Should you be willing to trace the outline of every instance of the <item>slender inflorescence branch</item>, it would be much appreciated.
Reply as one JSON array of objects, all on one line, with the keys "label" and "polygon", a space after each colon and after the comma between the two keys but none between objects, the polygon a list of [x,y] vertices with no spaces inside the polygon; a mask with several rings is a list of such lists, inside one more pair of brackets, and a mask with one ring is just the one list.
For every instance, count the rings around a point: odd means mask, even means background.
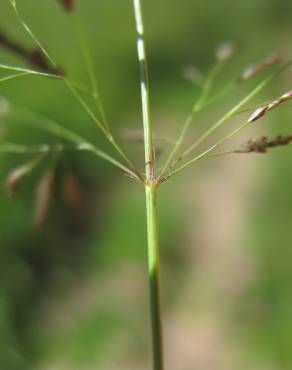
[{"label": "slender inflorescence branch", "polygon": [[[253,112],[246,122],[245,122],[237,128],[232,131],[227,135],[206,150],[201,153],[170,172],[166,177],[161,176],[158,180],[160,183],[164,181],[169,177],[179,172],[199,160],[207,157],[218,156],[225,154],[235,153],[239,151],[230,151],[221,153],[209,154],[216,148],[224,143],[249,125],[252,124],[261,118],[270,111],[292,99],[292,91],[288,91],[277,99],[273,101],[267,105],[260,108]],[[287,144],[286,139],[288,138],[278,137],[278,141],[270,142],[269,147],[280,145],[281,140],[282,138],[283,144],[281,145]],[[246,150],[253,148],[251,146],[247,148],[245,147]],[[256,151],[254,146],[254,150],[249,151]],[[251,144],[254,142],[248,142]]]},{"label": "slender inflorescence branch", "polygon": [[190,113],[187,117],[182,127],[180,134],[163,167],[161,173],[163,177],[163,175],[171,164],[175,156],[179,150],[195,117],[197,113],[201,111],[208,103],[209,96],[213,86],[215,80],[227,60],[229,60],[234,54],[236,50],[236,46],[232,43],[225,43],[220,45],[216,51],[216,61],[205,79],[203,83],[201,93],[198,99],[194,103],[192,109]]},{"label": "slender inflorescence branch", "polygon": [[206,107],[222,98],[224,96],[225,96],[233,90],[244,82],[253,78],[264,72],[275,65],[280,63],[283,59],[283,55],[281,51],[276,51],[268,56],[260,62],[250,65],[244,69],[240,76],[234,79],[226,86],[220,91],[209,99],[205,104],[205,108]]},{"label": "slender inflorescence branch", "polygon": [[190,113],[187,117],[182,127],[180,134],[163,167],[161,173],[164,174],[167,169],[180,148],[195,117],[198,112],[203,108],[208,96],[215,78],[222,66],[222,63],[218,61],[211,70],[203,85],[199,99],[194,103],[192,109]]},{"label": "slender inflorescence branch", "polygon": [[[64,76],[63,79],[66,85],[75,97],[86,112],[92,119],[96,124],[99,129],[100,129],[107,139],[117,152],[127,164],[129,167],[128,172],[139,181],[144,182],[143,178],[139,172],[132,163],[113,137],[111,133],[109,133],[105,126],[104,126],[79,93],[77,89],[71,81]],[[57,68],[57,64],[43,45],[34,34],[30,28],[27,24],[23,19],[18,9],[17,5],[16,0],[10,0],[17,17],[22,25],[26,31],[35,42],[43,54],[54,68]]]},{"label": "slender inflorescence branch", "polygon": [[[15,121],[16,118],[18,122],[20,117],[22,124],[28,125],[34,128],[45,132],[50,134],[59,139],[62,139],[67,141],[80,148],[79,149],[86,150],[109,162],[122,170],[132,177],[135,177],[132,171],[110,155],[106,153],[90,142],[81,136],[77,134],[69,129],[64,127],[58,123],[48,118],[30,111],[28,109],[11,107],[9,105],[8,113],[0,116],[0,121],[5,123],[6,121],[11,122]],[[3,149],[6,143],[2,143],[2,147]]]},{"label": "slender inflorescence branch", "polygon": [[15,143],[6,142],[2,143],[0,141],[0,153],[19,154],[25,154],[48,153],[56,153],[66,151],[91,151],[91,146],[86,142],[81,142],[78,144],[72,145],[57,143],[59,144],[49,144],[45,143],[36,145],[23,145]]},{"label": "slender inflorescence branch", "polygon": [[165,181],[168,177],[172,176],[178,173],[187,167],[201,159],[205,158],[211,152],[218,147],[238,133],[250,124],[249,122],[244,122],[244,123],[232,131],[226,136],[217,142],[206,150],[201,153],[177,168],[175,170],[171,171],[167,177],[163,177],[159,180],[162,182]]},{"label": "slender inflorescence branch", "polygon": [[[199,158],[199,159],[215,148],[213,146],[206,151],[208,152],[204,152],[192,159],[188,161],[175,170],[172,169],[178,164],[188,155],[203,142],[216,130],[220,127],[228,120],[231,118],[247,103],[257,94],[277,75],[283,70],[292,64],[290,60],[276,71],[261,82],[244,98],[236,105],[230,110],[222,117],[212,126],[193,144],[182,153],[172,164],[168,169],[169,173],[162,173],[159,178],[157,182],[162,182],[172,174],[176,173],[185,168],[189,165],[193,163]],[[280,98],[273,102],[267,107],[266,106],[258,109],[248,120],[244,125],[244,126],[249,123],[256,119],[257,115],[262,116],[267,112],[277,106],[288,100],[287,97],[290,93],[286,93]],[[225,138],[222,140],[225,141]]]},{"label": "slender inflorescence branch", "polygon": [[[0,69],[3,69],[20,73],[13,75],[14,77],[18,76],[23,75],[21,76],[28,75],[33,75],[49,77],[54,78],[61,79],[62,77],[58,75],[49,73],[47,72],[36,71],[28,68],[21,67],[8,65],[6,64],[0,63]],[[4,81],[8,79],[10,79],[11,76],[4,76],[2,80]]]},{"label": "slender inflorescence branch", "polygon": [[[209,91],[210,91],[214,80],[224,61],[228,60],[234,53],[236,49],[233,44],[223,44],[217,51],[217,62],[204,83],[201,95],[198,100],[194,105],[191,113],[185,122],[179,137],[164,165],[161,172],[161,178],[168,177],[167,172],[171,172],[173,168],[195,149],[198,146],[210,135],[226,121],[238,112],[238,110],[256,95],[278,72],[277,71],[262,82],[249,94],[243,99],[208,130],[192,145],[182,153],[179,157],[174,160],[173,159],[181,146],[191,123],[194,118],[196,113],[204,107],[208,105],[222,95],[222,93],[215,97],[208,100]],[[239,81],[250,79],[275,64],[279,63],[282,57],[281,53],[278,52],[271,55],[261,62],[247,68],[243,73],[240,79],[233,82],[225,88],[223,92],[224,94],[234,88]],[[286,65],[279,69],[281,70],[286,67]]]},{"label": "slender inflorescence branch", "polygon": [[74,18],[74,24],[77,31],[81,48],[81,51],[83,55],[85,62],[88,75],[91,85],[93,93],[93,96],[95,100],[97,108],[100,113],[103,125],[108,132],[108,134],[112,136],[112,132],[110,128],[100,96],[99,88],[96,75],[95,70],[93,63],[91,52],[84,34],[77,18]]},{"label": "slender inflorescence branch", "polygon": [[[267,84],[278,72],[277,71],[263,81],[249,94],[219,120],[209,129],[192,145],[181,154],[177,159],[173,161],[175,155],[181,146],[186,135],[188,129],[196,113],[205,105],[209,105],[210,101],[207,100],[208,94],[211,88],[214,78],[218,72],[217,68],[233,54],[227,49],[228,53],[224,55],[224,47],[220,50],[220,48],[217,55],[219,55],[217,67],[216,69],[216,64],[214,68],[210,73],[209,78],[206,79],[200,98],[194,105],[191,113],[185,122],[180,135],[174,147],[162,169],[161,174],[161,178],[165,177],[167,171],[171,171],[180,161],[194,150],[198,146],[210,135],[226,121],[239,111],[238,110],[254,97],[257,93],[263,89]],[[280,55],[278,54],[273,55],[269,57],[263,62],[256,65],[257,66],[250,67],[250,75],[247,79],[252,77],[280,61]],[[230,86],[231,88],[235,86],[233,82]],[[285,64],[283,68],[287,67]],[[228,87],[226,90],[230,90]]]}]

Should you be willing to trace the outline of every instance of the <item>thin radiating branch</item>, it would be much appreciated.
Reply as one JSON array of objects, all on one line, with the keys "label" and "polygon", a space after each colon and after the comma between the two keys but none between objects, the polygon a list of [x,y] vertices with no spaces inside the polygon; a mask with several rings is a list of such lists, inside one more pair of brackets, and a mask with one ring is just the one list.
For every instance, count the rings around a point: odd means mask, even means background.
[{"label": "thin radiating branch", "polygon": [[87,142],[82,142],[78,144],[73,145],[63,144],[57,143],[59,144],[50,144],[44,143],[36,145],[22,145],[17,143],[5,142],[0,142],[0,153],[17,154],[23,154],[52,153],[68,151],[90,151],[90,148]]},{"label": "thin radiating branch", "polygon": [[162,176],[170,165],[173,159],[179,150],[194,119],[196,115],[199,111],[203,109],[206,103],[214,81],[224,64],[222,60],[219,60],[211,69],[208,75],[203,84],[202,88],[201,93],[197,101],[193,105],[192,109],[190,113],[186,119],[182,127],[180,134],[163,167],[161,172]]},{"label": "thin radiating branch", "polygon": [[179,136],[165,163],[162,168],[161,174],[163,176],[173,160],[173,159],[181,147],[189,129],[197,113],[210,104],[210,100],[208,100],[215,81],[217,77],[227,61],[234,55],[237,50],[237,48],[235,44],[229,42],[225,42],[218,47],[215,53],[216,60],[213,66],[210,70],[207,76],[203,82],[201,92],[198,99],[194,103],[192,109],[190,113],[186,119],[183,125]]},{"label": "thin radiating branch", "polygon": [[244,123],[231,132],[226,136],[222,139],[217,142],[206,150],[192,159],[191,159],[176,169],[170,172],[167,177],[164,177],[158,180],[162,181],[165,181],[165,179],[170,177],[178,173],[187,167],[191,165],[201,159],[206,158],[208,154],[238,133],[243,129],[247,127],[250,123],[251,122],[244,122]]},{"label": "thin radiating branch", "polygon": [[235,80],[231,80],[228,84],[213,96],[212,96],[208,99],[204,105],[205,110],[207,107],[223,98],[232,92],[235,88],[239,86],[239,82],[238,79],[233,79]]},{"label": "thin radiating branch", "polygon": [[232,150],[225,150],[227,151],[217,152],[205,155],[202,159],[206,159],[220,157],[232,154],[234,154],[234,151]]},{"label": "thin radiating branch", "polygon": [[[139,181],[143,181],[143,177],[135,167],[131,161],[124,152],[113,137],[105,128],[98,118],[84,100],[69,79],[68,80],[64,75],[63,80],[69,89],[86,112],[92,119],[118,153],[129,166],[130,170],[127,171],[135,174],[135,177],[139,179]],[[58,67],[55,62],[49,53],[43,45],[34,34],[28,25],[23,19],[18,9],[17,5],[16,0],[10,0],[15,12],[17,17],[22,25],[26,31],[35,42],[46,57],[54,67]]]},{"label": "thin radiating branch", "polygon": [[[253,112],[246,122],[234,130],[229,134],[212,146],[205,151],[194,158],[188,161],[170,173],[170,176],[174,175],[182,170],[200,159],[205,158],[211,152],[226,141],[232,137],[248,125],[252,124],[260,119],[266,115],[270,111],[286,103],[292,99],[292,91],[288,91],[282,95],[278,98],[267,105],[260,108]],[[236,153],[243,153],[258,152],[265,153],[269,147],[270,148],[282,145],[288,145],[292,140],[292,136],[279,136],[269,141],[265,136],[257,140],[250,140],[246,143],[231,152]],[[163,180],[165,179],[163,176]]]},{"label": "thin radiating branch", "polygon": [[244,69],[240,77],[233,80],[225,87],[214,96],[212,97],[206,102],[205,107],[215,102],[220,99],[228,93],[229,93],[235,88],[241,85],[242,83],[255,77],[269,69],[273,66],[280,63],[283,58],[282,51],[276,51],[268,56],[262,61],[258,63],[251,65]]},{"label": "thin radiating branch", "polygon": [[270,81],[282,71],[290,66],[292,61],[291,60],[286,63],[280,68],[261,82],[247,95],[237,104],[222,117],[212,126],[193,144],[182,153],[171,165],[170,170],[176,165],[184,158],[188,155],[203,142],[216,130],[220,127],[243,107],[247,103],[263,89]]},{"label": "thin radiating branch", "polygon": [[87,70],[93,93],[94,98],[98,109],[101,115],[103,123],[107,131],[111,134],[111,130],[109,125],[107,119],[103,105],[100,96],[99,88],[96,75],[95,70],[93,63],[92,56],[89,46],[83,31],[77,18],[74,18],[74,24],[78,35],[82,53],[84,58]]},{"label": "thin radiating branch", "polygon": [[19,73],[11,74],[0,78],[0,83],[3,82],[18,78],[23,77],[30,75],[30,73],[25,72],[21,72]]},{"label": "thin radiating branch", "polygon": [[31,30],[27,23],[24,21],[18,9],[16,0],[10,0],[10,2],[12,6],[19,21],[23,27],[29,35],[39,48],[48,61],[50,62],[53,67],[57,68],[57,65],[46,49],[34,34]]},{"label": "thin radiating branch", "polygon": [[9,107],[8,112],[4,115],[0,116],[0,120],[5,123],[6,122],[10,123],[11,122],[10,118],[15,118],[18,122],[20,116],[22,124],[28,125],[34,128],[48,133],[60,139],[66,140],[78,146],[83,150],[87,150],[93,153],[99,157],[114,165],[138,180],[141,181],[133,171],[125,166],[120,162],[108,154],[101,150],[95,145],[90,142],[81,136],[48,118],[30,111],[24,108],[14,108]]},{"label": "thin radiating branch", "polygon": [[[20,44],[10,39],[4,32],[0,31],[0,47],[4,48],[20,57],[29,64],[41,70],[40,71],[29,69],[27,69],[31,72],[26,75],[32,74],[30,73],[41,75],[41,73],[45,72],[47,73],[42,75],[61,77],[60,78],[64,76],[64,72],[62,69],[53,67],[50,66],[46,57],[41,49],[29,50]],[[79,90],[82,91],[91,96],[94,94],[84,86],[78,82],[71,81],[71,84]],[[22,67],[15,67],[6,65],[7,69],[9,66],[13,70],[21,70],[21,69],[25,70],[28,68]],[[3,81],[7,80],[3,77]],[[8,81],[11,78],[7,78]]]},{"label": "thin radiating branch", "polygon": [[21,72],[22,74],[31,75],[35,75],[49,77],[59,79],[63,78],[59,75],[53,74],[45,72],[38,71],[26,68],[0,63],[0,69],[3,69],[16,72]]},{"label": "thin radiating branch", "polygon": [[[63,80],[63,76],[56,74],[52,74],[45,72],[40,71],[18,66],[14,66],[6,64],[0,63],[0,69],[1,69],[18,72],[20,73],[18,73],[6,76],[0,78],[0,82],[2,82],[10,80],[18,77],[22,77],[32,75],[44,77],[54,78],[56,79]],[[87,87],[77,82],[67,79],[74,88],[90,96],[93,96],[93,93],[87,89]]]}]

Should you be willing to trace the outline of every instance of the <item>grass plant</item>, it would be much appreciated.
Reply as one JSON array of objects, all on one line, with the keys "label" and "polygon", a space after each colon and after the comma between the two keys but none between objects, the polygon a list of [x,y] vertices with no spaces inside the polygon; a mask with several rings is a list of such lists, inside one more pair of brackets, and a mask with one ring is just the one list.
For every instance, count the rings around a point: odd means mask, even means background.
[{"label": "grass plant", "polygon": [[[133,0],[133,8],[136,27],[138,60],[140,72],[141,103],[142,111],[145,169],[139,170],[120,145],[112,130],[100,97],[99,88],[90,51],[77,18],[73,14],[72,19],[79,36],[81,48],[91,85],[90,88],[74,82],[65,73],[61,73],[57,63],[23,18],[16,0],[9,0],[15,12],[17,18],[33,41],[45,60],[48,68],[30,68],[0,63],[0,68],[11,73],[0,79],[1,84],[12,79],[28,77],[38,77],[55,79],[57,83],[64,83],[80,105],[92,120],[98,130],[113,148],[115,156],[105,152],[81,136],[46,117],[42,117],[24,108],[15,107],[10,105],[8,111],[0,117],[2,122],[8,122],[11,117],[21,117],[22,123],[44,131],[61,141],[54,145],[45,143],[29,147],[18,143],[0,142],[0,153],[30,154],[38,156],[33,161],[21,167],[21,175],[31,172],[42,156],[47,154],[69,150],[85,150],[110,163],[126,174],[140,186],[144,186],[146,211],[148,247],[148,273],[150,292],[150,306],[152,329],[153,370],[164,370],[162,316],[162,305],[160,295],[159,234],[157,208],[158,189],[173,176],[202,159],[239,153],[264,152],[269,148],[290,143],[291,137],[281,137],[271,140],[261,138],[260,141],[250,141],[242,147],[217,152],[216,150],[242,130],[264,116],[270,110],[289,100],[292,96],[288,93],[259,107],[252,115],[229,133],[202,151],[198,150],[202,143],[234,116],[250,110],[245,106],[258,94],[281,72],[290,66],[291,62],[283,62],[278,58],[266,60],[243,73],[243,78],[239,78],[226,85],[225,89],[218,93],[213,94],[213,87],[217,77],[236,51],[233,45],[225,44],[217,52],[214,64],[206,78],[202,82],[201,93],[193,105],[190,112],[182,126],[179,136],[172,144],[171,150],[161,165],[155,155],[155,140],[153,129],[150,106],[150,92],[146,48],[144,34],[145,34],[142,6],[142,0]],[[221,97],[235,89],[237,85],[271,67],[276,69],[264,78],[221,117],[183,151],[181,150],[192,124],[200,111],[207,108]],[[84,92],[94,100],[97,110],[97,114],[83,97]],[[67,10],[72,10],[73,1],[64,3]]]}]

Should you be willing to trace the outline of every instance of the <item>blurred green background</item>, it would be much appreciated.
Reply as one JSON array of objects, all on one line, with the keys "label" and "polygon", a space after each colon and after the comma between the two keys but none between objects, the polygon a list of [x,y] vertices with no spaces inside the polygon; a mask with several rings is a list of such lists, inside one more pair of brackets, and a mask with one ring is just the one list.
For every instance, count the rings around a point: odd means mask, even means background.
[{"label": "blurred green background", "polygon": [[[89,154],[69,152],[56,158],[48,157],[23,182],[16,196],[10,200],[3,185],[0,192],[0,370],[22,370],[144,370],[152,368],[149,324],[144,195],[142,189],[114,168]],[[269,155],[244,155],[204,161],[170,180],[159,190],[159,220],[160,226],[165,337],[166,368],[170,370],[244,370],[284,370],[292,368],[292,243],[292,171],[291,166],[292,146],[273,150]],[[286,58],[291,57],[292,3],[287,0],[250,0],[242,1],[220,0],[144,0],[144,6],[151,85],[152,110],[155,133],[161,137],[175,137],[200,90],[181,76],[185,65],[193,64],[205,74],[214,62],[214,50],[223,41],[235,41],[239,46],[239,52],[220,75],[217,88],[222,88],[248,65],[261,60],[274,50],[282,49]],[[87,36],[92,53],[108,118],[116,132],[123,128],[141,128],[141,112],[132,2],[128,0],[76,0],[76,13]],[[52,119],[90,139],[106,150],[111,150],[94,125],[62,82],[34,77],[27,77],[0,84],[1,110],[5,110],[6,101]],[[18,0],[24,17],[60,65],[72,79],[88,83],[85,66],[73,25],[56,0]],[[264,134],[291,134],[292,107],[288,104],[237,137],[236,143]],[[186,140],[190,143],[257,83],[256,78],[200,114]],[[20,116],[13,124],[0,123],[0,140],[32,145],[38,143],[54,143],[54,138],[26,125],[27,117]],[[42,178],[53,165],[55,173],[52,202],[42,229],[35,227],[36,190]],[[35,47],[16,19],[8,0],[0,2],[0,30],[29,49]],[[291,88],[292,78],[290,68],[274,80],[252,104],[277,97]],[[0,179],[3,184],[10,171],[32,159],[31,155],[0,155]],[[143,149],[139,143],[123,142],[123,146],[142,169]],[[25,62],[1,48],[0,62],[24,66]],[[231,121],[211,139],[210,143],[245,118],[240,116]],[[162,157],[170,147],[161,143]]]}]

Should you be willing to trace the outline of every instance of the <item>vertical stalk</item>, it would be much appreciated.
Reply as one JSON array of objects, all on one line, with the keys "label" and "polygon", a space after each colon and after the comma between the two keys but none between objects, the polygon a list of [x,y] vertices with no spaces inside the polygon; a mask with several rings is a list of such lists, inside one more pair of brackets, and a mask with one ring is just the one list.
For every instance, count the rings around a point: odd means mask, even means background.
[{"label": "vertical stalk", "polygon": [[148,67],[147,69],[146,51],[144,37],[144,29],[142,13],[141,0],[133,0],[136,24],[137,34],[137,44],[140,73],[141,92],[142,104],[144,135],[145,157],[146,177],[148,181],[152,181],[154,173],[153,169],[154,165],[154,153],[153,146],[152,129],[150,115],[150,105],[149,90]]},{"label": "vertical stalk", "polygon": [[150,287],[150,303],[151,313],[152,335],[153,357],[153,370],[163,370],[163,343],[162,326],[161,311],[160,292],[159,275],[160,277],[159,268],[159,247],[158,234],[157,219],[156,198],[157,186],[146,186],[146,200],[147,222],[148,252],[148,271]]},{"label": "vertical stalk", "polygon": [[156,200],[157,186],[154,177],[154,162],[153,137],[150,115],[150,108],[149,89],[148,74],[144,36],[144,29],[142,13],[141,0],[133,0],[137,32],[137,43],[140,72],[141,92],[143,119],[144,134],[145,156],[145,169],[146,175],[145,184],[146,202],[147,224],[148,254],[148,270],[150,289],[150,305],[151,313],[152,335],[153,357],[153,370],[163,370],[163,351],[162,328],[161,312],[159,274],[159,247],[158,236],[157,217]]}]

